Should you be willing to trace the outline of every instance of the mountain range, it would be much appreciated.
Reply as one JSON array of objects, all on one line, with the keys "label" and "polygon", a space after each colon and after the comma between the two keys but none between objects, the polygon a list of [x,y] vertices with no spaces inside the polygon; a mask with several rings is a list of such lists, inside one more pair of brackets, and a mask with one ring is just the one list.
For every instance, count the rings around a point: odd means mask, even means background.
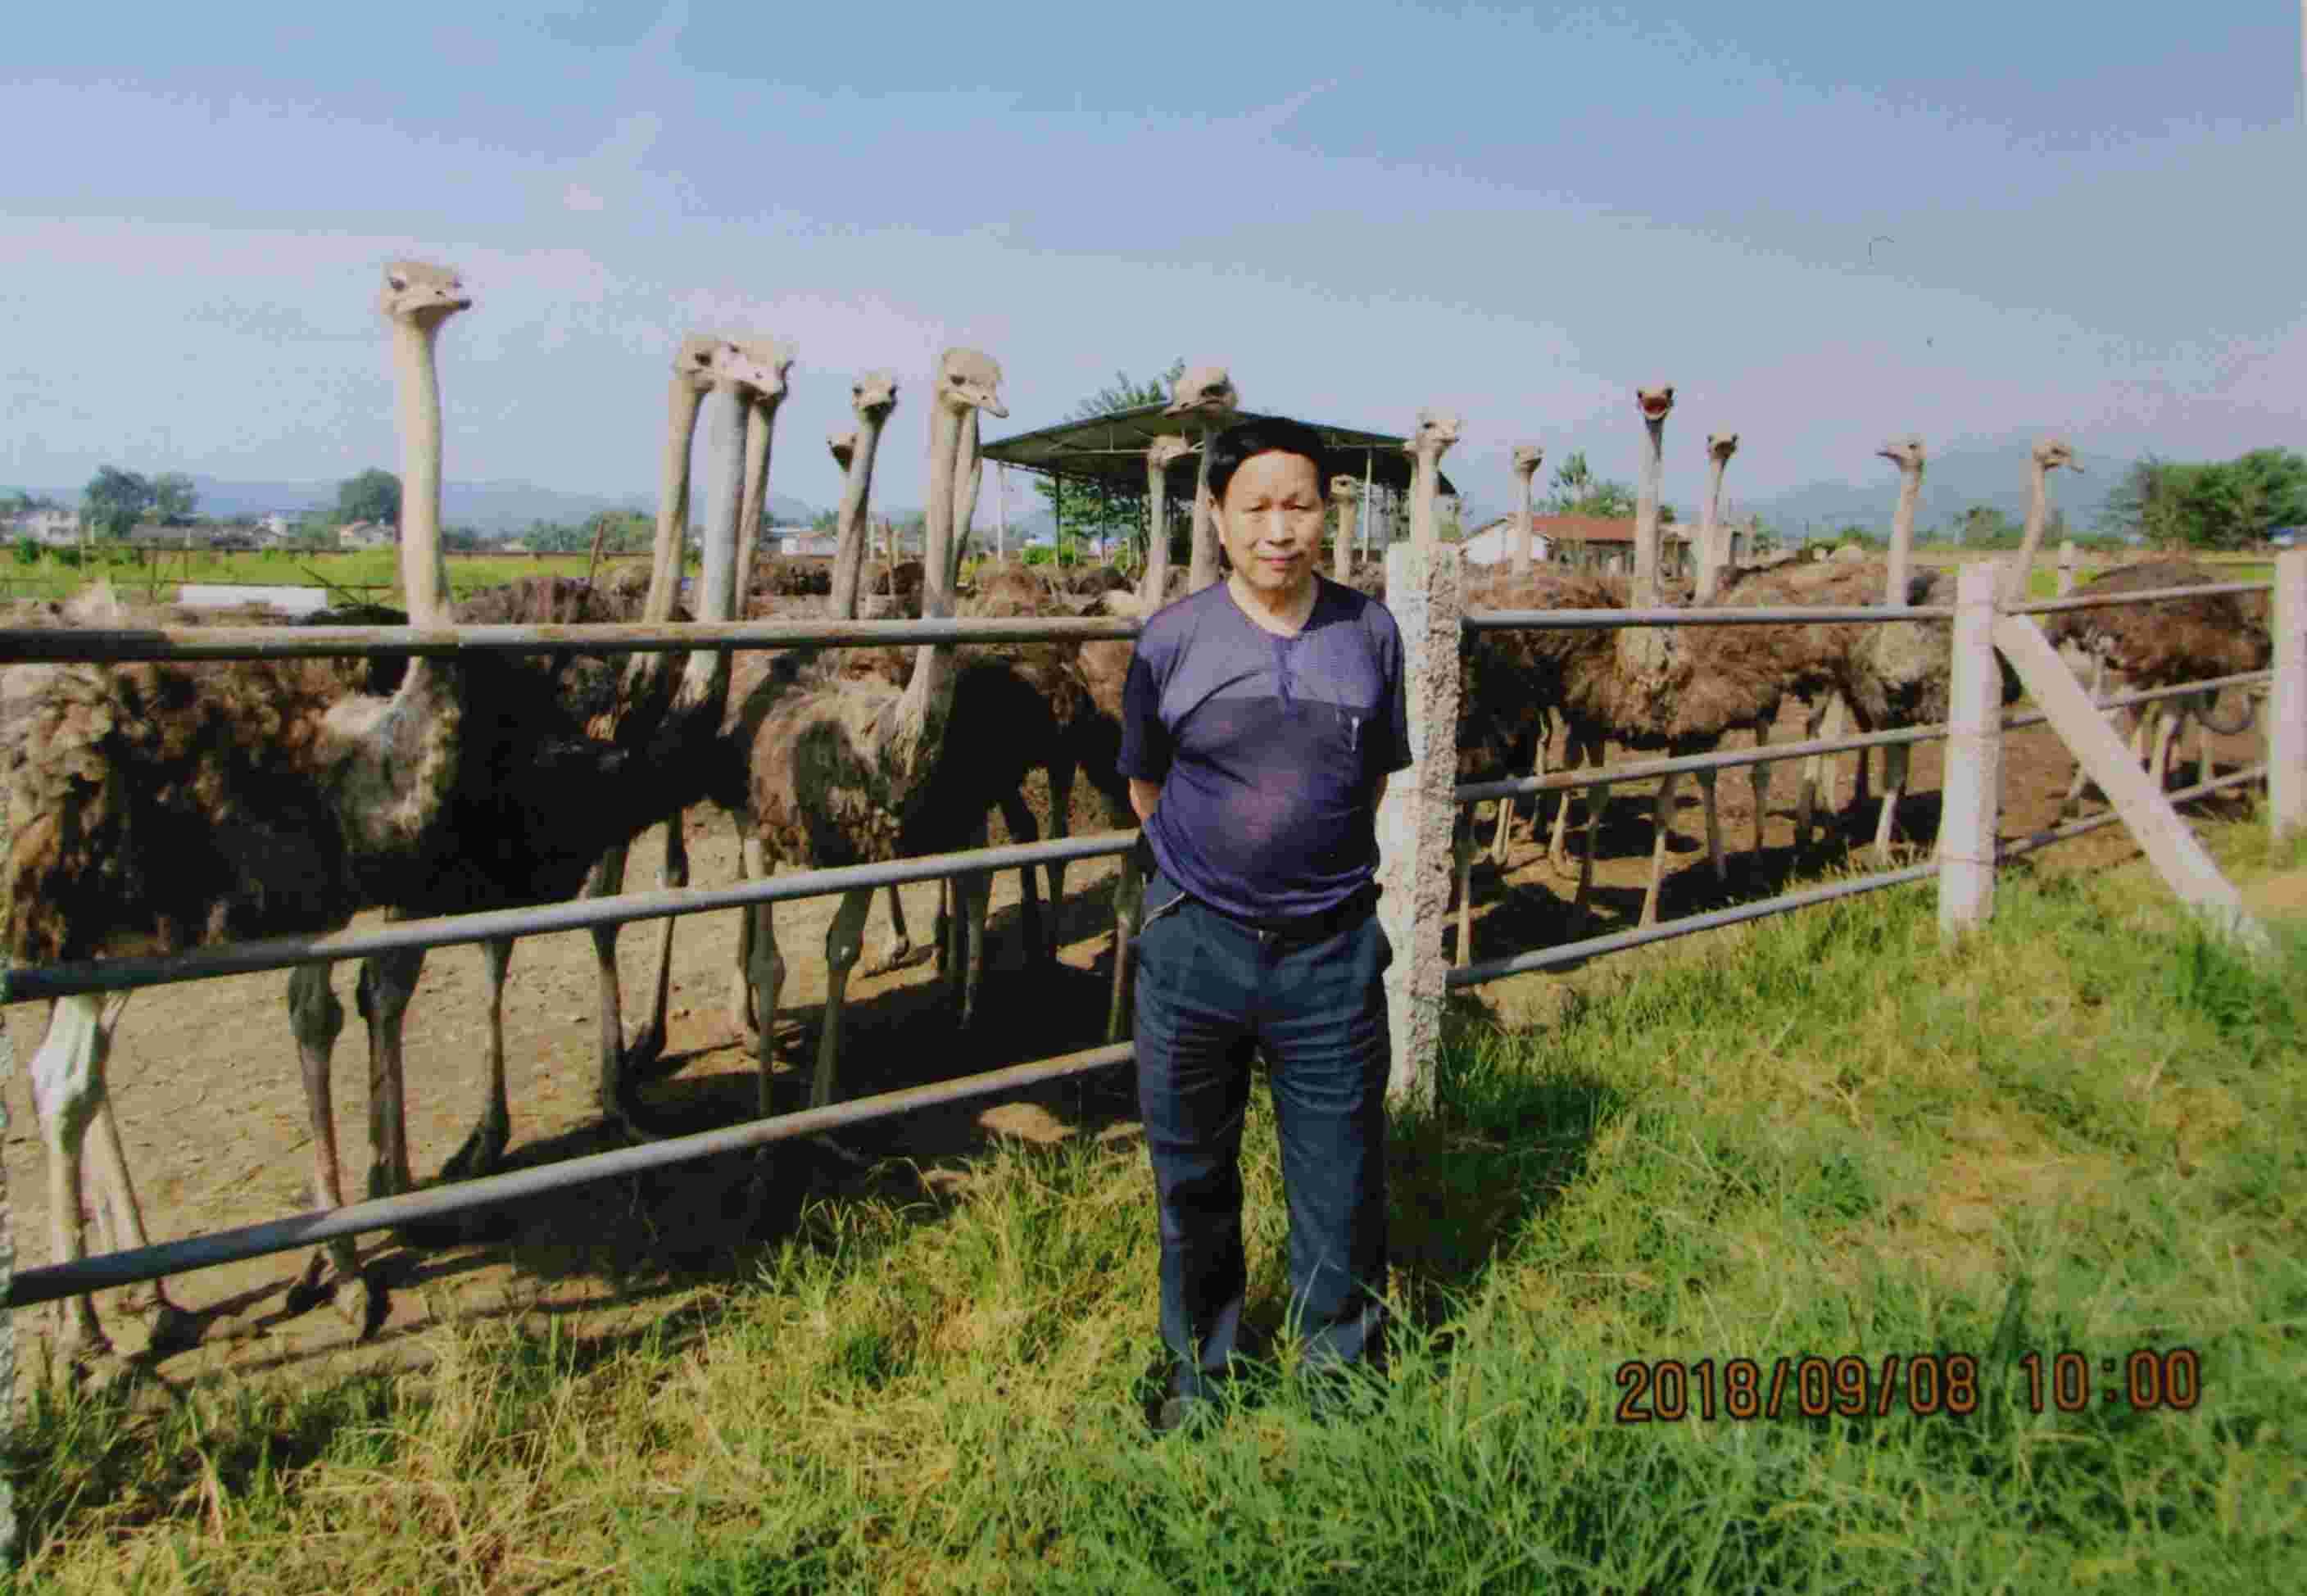
[{"label": "mountain range", "polygon": [[[1990,505],[2017,522],[2027,511],[2027,457],[2035,433],[1963,441],[1927,461],[1917,523],[1918,531],[1949,528],[1973,505]],[[1737,492],[1737,465],[1732,462],[1725,511],[1739,519],[1754,513],[1793,542],[1856,525],[1887,533],[1896,499],[1897,474],[1888,462],[1851,480],[1814,482],[1752,499]],[[616,497],[568,492],[523,482],[450,482],[443,485],[443,523],[503,538],[526,530],[536,521],[576,525],[603,510],[633,509],[652,514],[653,491]],[[196,475],[193,477],[202,515],[227,517],[330,509],[337,502],[334,482],[236,482]],[[2086,475],[2059,473],[2052,482],[2052,501],[2071,528],[2095,529],[2106,497],[2131,462],[2126,458],[2085,454]],[[1048,536],[1053,523],[1045,506],[1012,518],[1008,530],[1012,542]],[[773,493],[769,508],[777,525],[809,525],[820,511],[802,502]],[[1508,508],[1476,498],[1467,504],[1466,526],[1479,526]],[[71,506],[81,499],[78,488],[26,489]],[[1674,504],[1683,520],[1695,521],[1701,507],[1694,502]],[[915,511],[878,507],[875,514],[902,519]],[[981,507],[979,536],[990,536],[986,511]]]}]

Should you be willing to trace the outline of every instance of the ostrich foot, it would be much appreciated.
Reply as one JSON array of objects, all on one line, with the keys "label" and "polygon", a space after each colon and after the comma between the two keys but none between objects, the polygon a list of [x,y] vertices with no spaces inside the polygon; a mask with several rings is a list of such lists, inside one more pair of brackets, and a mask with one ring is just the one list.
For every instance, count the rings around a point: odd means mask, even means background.
[{"label": "ostrich foot", "polygon": [[916,948],[905,940],[898,939],[887,945],[881,956],[862,968],[861,974],[868,978],[917,965],[931,956],[934,949],[928,948]]},{"label": "ostrich foot", "polygon": [[624,1074],[645,1082],[661,1079],[673,1073],[678,1066],[665,1058],[666,1034],[663,1016],[654,1016],[637,1037],[626,1047],[621,1057],[621,1068]]},{"label": "ostrich foot", "polygon": [[52,1336],[52,1350],[75,1381],[83,1378],[116,1358],[114,1345],[99,1323],[84,1298],[58,1302]]},{"label": "ostrich foot", "polygon": [[373,1265],[353,1275],[338,1281],[331,1305],[353,1329],[357,1341],[365,1342],[373,1338],[382,1328],[390,1312],[390,1301],[381,1265]]}]

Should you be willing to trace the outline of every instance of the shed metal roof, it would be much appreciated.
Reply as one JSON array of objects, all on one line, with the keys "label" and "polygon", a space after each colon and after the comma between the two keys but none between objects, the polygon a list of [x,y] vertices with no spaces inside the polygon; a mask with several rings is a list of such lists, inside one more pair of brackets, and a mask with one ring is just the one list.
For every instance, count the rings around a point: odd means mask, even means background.
[{"label": "shed metal roof", "polygon": [[[1169,417],[1159,402],[1083,420],[1069,421],[980,444],[983,459],[1070,479],[1096,478],[1122,492],[1142,494],[1145,480],[1145,453],[1155,437],[1170,433],[1195,436],[1196,417]],[[1361,476],[1366,461],[1374,483],[1407,493],[1414,462],[1402,450],[1407,437],[1316,422],[1306,422],[1322,436],[1334,472]],[[1171,495],[1190,496],[1197,470],[1196,456],[1188,454],[1171,465],[1167,474]],[[1282,419],[1270,413],[1235,412],[1232,421]],[[1457,493],[1445,474],[1439,476],[1438,494],[1445,496]]]}]

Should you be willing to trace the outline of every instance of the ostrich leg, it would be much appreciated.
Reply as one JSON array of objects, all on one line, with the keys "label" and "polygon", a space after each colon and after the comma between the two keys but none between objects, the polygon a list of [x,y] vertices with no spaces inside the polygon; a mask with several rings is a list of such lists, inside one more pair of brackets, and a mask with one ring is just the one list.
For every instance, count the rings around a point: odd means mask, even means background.
[{"label": "ostrich leg", "polygon": [[[1040,882],[1033,867],[1020,869],[1020,916],[1026,948],[1026,966],[1055,962],[1057,937],[1055,922],[1059,883],[1052,880],[1050,914],[1045,920],[1040,895]],[[1014,792],[1003,795],[998,802],[1011,843],[1030,844],[1039,841],[1039,828],[1022,794]],[[1052,840],[1064,837],[1062,812],[1052,806]],[[982,965],[982,952],[973,953],[973,962]],[[981,830],[977,845],[984,845],[984,833]]]},{"label": "ostrich leg", "polygon": [[406,1008],[416,989],[425,956],[422,948],[376,955],[363,961],[356,986],[356,1005],[369,1030],[371,1050],[369,1116],[372,1160],[366,1194],[372,1197],[402,1194],[415,1188],[407,1156],[405,1117],[403,1033]]},{"label": "ostrich leg", "polygon": [[[751,928],[746,948],[746,971],[752,985],[752,1002],[759,1020],[755,1047],[758,1073],[758,1108],[763,1118],[776,1111],[772,1086],[775,1055],[774,1041],[778,1002],[786,974],[786,965],[777,949],[771,904],[760,903],[747,905],[743,912]],[[864,903],[870,907],[870,892],[864,894]]]},{"label": "ostrich leg", "polygon": [[1662,778],[1654,802],[1652,855],[1649,880],[1637,925],[1647,927],[1656,922],[1658,902],[1659,898],[1671,822],[1673,798],[1680,773],[1670,773]]},{"label": "ostrich leg", "polygon": [[[318,964],[297,966],[291,974],[287,994],[291,1029],[297,1042],[314,1151],[312,1200],[316,1206],[333,1209],[347,1206],[333,1112],[331,1066],[333,1050],[346,1022],[344,1010],[332,988],[333,965]],[[301,1279],[289,1293],[290,1311],[300,1311],[330,1296],[340,1312],[359,1329],[382,1321],[381,1291],[359,1269],[356,1239],[347,1235],[333,1239],[312,1253]],[[333,1290],[326,1283],[331,1264],[337,1279]]]},{"label": "ostrich leg", "polygon": [[[1750,781],[1753,792],[1752,852],[1759,861],[1763,846],[1763,835],[1771,781],[1769,761],[1759,761],[1750,768]],[[1768,745],[1771,728],[1768,721],[1760,721],[1754,727],[1755,748],[1759,751]]]},{"label": "ostrich leg", "polygon": [[1908,777],[1910,749],[1908,745],[1889,745],[1884,748],[1883,794],[1874,837],[1874,850],[1879,862],[1889,864],[1898,803],[1904,794]]},{"label": "ostrich leg", "polygon": [[[623,1069],[640,1083],[660,1079],[672,1071],[662,1060],[666,1037],[675,917],[667,916],[657,922],[656,972],[651,1012],[640,1033],[625,1050]],[[677,811],[663,822],[664,851],[658,879],[660,888],[683,888],[689,885],[689,860],[685,845],[685,817]],[[609,926],[610,940],[613,947],[616,928]]]},{"label": "ostrich leg", "polygon": [[[130,1178],[116,1120],[108,1094],[99,1099],[89,1128],[90,1171],[98,1196],[97,1214],[107,1251],[142,1248],[151,1244]],[[154,1351],[181,1350],[196,1344],[200,1338],[200,1322],[167,1296],[164,1282],[156,1281],[122,1289],[117,1300],[135,1311],[151,1313],[150,1344]],[[112,994],[115,1023],[127,993]]]},{"label": "ostrich leg", "polygon": [[[755,1006],[755,991],[750,975],[756,922],[753,908],[768,905],[750,905],[740,910],[735,969],[728,997],[727,1014],[733,1028],[740,1036],[757,1043],[762,1022]],[[764,879],[768,873],[765,848],[742,816],[734,817],[739,835],[739,881]]]},{"label": "ostrich leg", "polygon": [[2179,720],[2178,714],[2159,702],[2152,713],[2156,729],[2152,759],[2148,768],[2158,792],[2167,788],[2172,751]]},{"label": "ostrich leg", "polygon": [[842,1014],[847,982],[860,954],[863,924],[871,903],[872,890],[866,888],[844,894],[827,928],[825,949],[827,987],[815,1071],[809,1102],[810,1108],[825,1106],[832,1101],[837,1072]]},{"label": "ostrich leg", "polygon": [[1717,773],[1712,770],[1702,770],[1695,773],[1702,792],[1702,806],[1710,861],[1719,885],[1727,885],[1727,868],[1716,797]]},{"label": "ostrich leg", "polygon": [[865,971],[868,975],[879,974],[899,967],[911,957],[913,948],[904,911],[900,888],[893,884],[885,889],[890,935],[884,944],[882,953]]},{"label": "ostrich leg", "polygon": [[460,1180],[491,1173],[500,1166],[510,1141],[510,1130],[502,1019],[503,992],[515,943],[513,938],[495,938],[481,943],[487,989],[488,1070],[480,1117],[465,1141],[444,1164],[438,1178],[443,1181]]},{"label": "ostrich leg", "polygon": [[2208,716],[2216,708],[2216,694],[2204,694],[2200,700],[2200,712],[2193,716],[2198,730],[2197,745],[2197,785],[2208,784],[2214,777],[2214,767],[2212,740],[2213,733]]},{"label": "ostrich leg", "polygon": [[1599,821],[1607,807],[1610,783],[1594,784],[1587,789],[1587,808],[1583,826],[1584,840],[1572,910],[1571,940],[1580,940],[1583,935],[1591,910],[1589,903]]},{"label": "ostrich leg", "polygon": [[[1836,784],[1829,755],[1814,753],[1805,759],[1797,794],[1796,821],[1796,845],[1799,849],[1810,844],[1822,779],[1825,782],[1827,807],[1833,809]],[[1814,708],[1806,718],[1805,739],[1813,741],[1842,736],[1847,720],[1842,699],[1839,692],[1831,695],[1824,705]]]}]

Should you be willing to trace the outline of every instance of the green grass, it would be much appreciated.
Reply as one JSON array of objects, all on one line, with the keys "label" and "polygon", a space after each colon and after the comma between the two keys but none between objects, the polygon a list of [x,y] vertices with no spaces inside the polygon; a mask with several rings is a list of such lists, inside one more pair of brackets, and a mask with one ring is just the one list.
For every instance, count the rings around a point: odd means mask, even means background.
[{"label": "green grass", "polygon": [[[12,1442],[32,1579],[54,1590],[210,1591],[625,1589],[673,1594],[842,1591],[1252,1592],[2284,1591],[2307,1576],[2307,948],[2294,925],[2268,967],[2207,940],[2136,867],[2082,877],[2012,871],[1988,932],[1943,951],[1927,888],[1869,896],[1582,973],[1545,1030],[1505,1034],[1471,1007],[1454,1015],[1437,1111],[1398,1126],[1392,1170],[1399,1354],[1353,1423],[1317,1427],[1285,1379],[1202,1437],[1148,1438],[1155,1250],[1142,1149],[1086,1143],[990,1154],[952,1197],[814,1200],[793,1234],[635,1330],[585,1339],[538,1320],[438,1331],[433,1369],[323,1385],[203,1384],[159,1403],[43,1389]],[[1621,1423],[1619,1372],[1628,1360],[1834,1359],[1940,1353],[1978,1360],[1974,1412]],[[1283,1226],[1272,1122],[1259,1094],[1248,1137],[1254,1315],[1279,1317]],[[2097,1402],[2097,1360],[2187,1347],[2200,1359],[2194,1410],[2135,1413]],[[2034,1411],[2020,1360],[2071,1350],[2089,1360],[2095,1395],[2082,1412]],[[2239,880],[2307,867],[2307,852],[2233,825],[2213,845]]]}]

